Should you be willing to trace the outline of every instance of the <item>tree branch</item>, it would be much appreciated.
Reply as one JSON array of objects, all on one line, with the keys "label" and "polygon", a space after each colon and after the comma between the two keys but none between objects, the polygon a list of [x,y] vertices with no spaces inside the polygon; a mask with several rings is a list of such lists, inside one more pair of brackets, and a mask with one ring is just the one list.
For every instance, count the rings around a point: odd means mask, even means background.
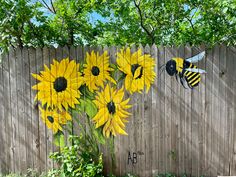
[{"label": "tree branch", "polygon": [[195,29],[191,19],[190,20],[187,16],[186,18],[190,24],[193,31],[194,33],[195,31]]},{"label": "tree branch", "polygon": [[154,42],[154,37],[150,31],[146,28],[143,22],[143,18],[141,9],[140,8],[140,0],[138,4],[136,1],[137,0],[133,0],[134,4],[138,11],[140,18],[140,22],[141,26],[151,39],[153,44]]},{"label": "tree branch", "polygon": [[[47,3],[43,0],[42,1],[42,3],[40,0],[40,2],[44,7],[50,11],[50,12],[55,13],[55,11],[50,8]],[[53,7],[53,9],[54,9],[54,8]]]},{"label": "tree branch", "polygon": [[54,6],[52,0],[50,0],[51,5],[54,12],[56,15],[56,11]]},{"label": "tree branch", "polygon": [[[198,6],[194,13],[191,17],[190,20],[187,16],[186,18],[189,22],[194,33],[195,33],[195,29],[193,23],[192,22],[193,18],[195,15],[198,9]],[[191,11],[193,10],[192,8]]]}]

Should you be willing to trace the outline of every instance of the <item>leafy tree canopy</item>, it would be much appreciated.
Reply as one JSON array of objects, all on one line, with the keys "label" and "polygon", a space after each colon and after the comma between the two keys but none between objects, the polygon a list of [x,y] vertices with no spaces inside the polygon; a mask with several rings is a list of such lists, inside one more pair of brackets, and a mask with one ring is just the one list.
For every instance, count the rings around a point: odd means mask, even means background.
[{"label": "leafy tree canopy", "polygon": [[[140,43],[147,44],[179,45],[189,43],[195,45],[203,43],[211,45],[218,43],[224,42],[230,45],[236,43],[236,1],[234,0],[140,0],[39,0],[0,0],[0,48],[4,50],[11,46],[28,46],[41,47],[51,45],[77,45],[81,44],[102,45],[113,45],[136,44]],[[91,22],[90,16],[95,12],[103,17],[95,22]]]}]

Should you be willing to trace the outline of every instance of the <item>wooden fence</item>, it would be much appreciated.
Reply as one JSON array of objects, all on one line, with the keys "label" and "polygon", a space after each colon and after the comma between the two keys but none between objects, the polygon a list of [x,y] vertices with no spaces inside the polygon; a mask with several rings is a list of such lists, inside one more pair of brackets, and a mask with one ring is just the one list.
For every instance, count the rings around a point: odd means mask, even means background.
[{"label": "wooden fence", "polygon": [[[236,175],[236,58],[236,47],[216,46],[212,49],[206,51],[206,58],[196,65],[206,70],[207,74],[203,75],[200,85],[195,90],[184,89],[175,79],[164,72],[156,78],[155,82],[148,94],[132,94],[132,115],[126,129],[130,136],[116,136],[115,141],[116,167],[114,169],[115,174],[122,175],[127,172],[133,173],[143,177],[153,176],[158,173],[171,172],[179,174],[187,173],[196,176]],[[30,89],[37,81],[31,77],[30,73],[37,73],[42,70],[43,64],[49,65],[53,58],[61,59],[67,57],[78,60],[83,59],[86,51],[96,50],[100,51],[108,50],[111,58],[114,62],[119,47],[102,48],[90,47],[60,47],[56,48],[27,48],[11,50],[8,54],[3,55],[0,70],[0,172],[19,171],[25,171],[29,168],[35,168],[40,171],[47,170],[55,165],[48,157],[49,153],[55,150],[52,141],[52,132],[47,129],[40,119],[38,109],[33,100],[36,92]],[[158,48],[154,45],[144,47],[143,51],[152,55],[156,60],[156,70],[158,74],[158,68],[170,59],[177,56],[186,58],[205,50],[204,47],[193,47],[185,46],[177,48],[163,47]],[[111,161],[107,154],[106,147],[104,151],[105,169],[107,173],[111,172]],[[132,47],[133,52],[137,49]]]}]

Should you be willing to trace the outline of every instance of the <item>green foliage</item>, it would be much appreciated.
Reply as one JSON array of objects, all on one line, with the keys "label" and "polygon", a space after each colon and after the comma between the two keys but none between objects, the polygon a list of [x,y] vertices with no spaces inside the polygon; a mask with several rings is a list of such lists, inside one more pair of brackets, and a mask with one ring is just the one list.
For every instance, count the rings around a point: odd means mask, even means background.
[{"label": "green foliage", "polygon": [[[179,45],[187,43],[194,44],[198,44],[205,43],[211,45],[217,42],[222,42],[224,41],[230,44],[235,44],[236,40],[235,32],[236,16],[235,17],[236,2],[232,0],[211,0],[203,1],[197,0],[193,1],[181,0],[182,1],[162,0],[158,1],[154,0],[145,1],[139,0],[123,0],[118,2],[113,0],[106,3],[106,10],[104,14],[108,13],[114,20],[106,24],[101,24],[102,28],[107,28],[105,38],[100,40],[108,40],[106,37],[111,36],[116,43],[124,44],[129,43],[147,43],[152,44],[152,43],[168,45]],[[102,8],[100,12],[103,12]]]},{"label": "green foliage", "polygon": [[12,173],[5,175],[0,174],[0,177],[51,177],[47,175],[46,172],[44,172],[40,174],[37,170],[29,168],[25,174]]},{"label": "green foliage", "polygon": [[[183,175],[178,175],[171,173],[162,173],[164,174],[159,174],[155,176],[158,177],[194,177],[192,175],[182,174]],[[201,175],[200,177],[205,177]]]},{"label": "green foliage", "polygon": [[53,170],[49,172],[51,176],[70,176],[72,177],[79,176],[83,177],[88,176],[94,177],[92,176],[102,176],[102,171],[103,167],[102,162],[102,155],[97,153],[100,153],[96,151],[95,151],[91,144],[89,146],[89,142],[85,141],[84,140],[82,136],[80,137],[74,136],[70,136],[69,141],[70,139],[71,145],[67,146],[63,148],[62,147],[60,152],[55,152],[49,156],[61,166],[58,170]]},{"label": "green foliage", "polygon": [[128,173],[122,177],[139,177],[133,174]]},{"label": "green foliage", "polygon": [[[0,0],[1,4],[0,11],[0,49],[5,50],[10,46],[29,46],[40,47],[52,45],[76,45],[80,44],[99,45],[119,45],[145,43],[151,44],[153,43],[167,45],[179,45],[189,43],[194,45],[204,43],[210,45],[223,42],[230,45],[236,43],[236,1],[232,0],[210,0],[204,1],[196,0],[192,1],[186,0],[180,0],[176,1],[168,0],[162,0],[158,1],[154,0],[145,1],[139,0],[124,0],[120,1],[112,0],[93,0],[89,1],[85,0],[78,1],[70,0],[38,1],[33,3],[29,0]],[[90,15],[95,12],[102,17],[93,24],[90,20]]]}]

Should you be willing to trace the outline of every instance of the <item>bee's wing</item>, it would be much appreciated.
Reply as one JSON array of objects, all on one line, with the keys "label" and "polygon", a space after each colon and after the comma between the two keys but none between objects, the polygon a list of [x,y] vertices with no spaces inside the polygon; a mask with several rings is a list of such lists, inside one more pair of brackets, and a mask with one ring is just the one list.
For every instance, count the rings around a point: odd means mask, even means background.
[{"label": "bee's wing", "polygon": [[184,70],[188,71],[202,74],[203,73],[207,73],[205,70],[197,68],[187,68]]},{"label": "bee's wing", "polygon": [[187,61],[191,63],[195,63],[203,59],[205,55],[205,51],[202,52],[190,58],[186,59]]}]

